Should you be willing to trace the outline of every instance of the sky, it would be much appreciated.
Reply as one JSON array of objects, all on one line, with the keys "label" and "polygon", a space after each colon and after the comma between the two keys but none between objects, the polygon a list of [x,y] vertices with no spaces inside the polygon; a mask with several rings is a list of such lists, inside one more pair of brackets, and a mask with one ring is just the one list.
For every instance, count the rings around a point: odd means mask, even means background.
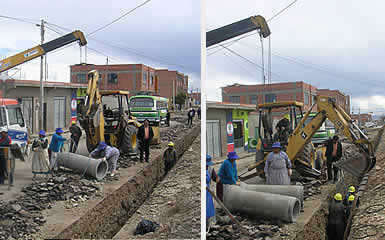
[{"label": "sky", "polygon": [[[383,13],[385,2],[380,0],[373,0],[368,3],[362,1],[332,0],[298,0],[290,7],[267,23],[271,31],[272,70],[272,82],[282,82],[303,81],[319,88],[337,89],[352,97],[351,107],[354,113],[361,112],[373,112],[377,114],[385,114],[385,80],[383,75],[385,52],[385,20]],[[206,49],[206,78],[207,100],[221,101],[221,87],[235,83],[246,84],[262,84],[261,69],[221,47],[216,46]],[[254,15],[262,15],[267,20],[294,1],[292,0],[243,0],[242,4],[227,0],[211,0],[206,2],[206,32]],[[245,38],[229,46],[230,49],[261,66],[261,44],[258,34]],[[268,39],[263,41],[265,52],[265,64],[267,60]],[[221,43],[227,45],[231,40]]]},{"label": "sky", "polygon": [[[113,24],[93,34],[88,34],[112,21],[145,1],[146,0],[120,0],[100,1],[100,4],[92,0],[75,1],[75,0],[60,1],[44,0],[3,1],[0,14],[17,18],[27,19],[28,23],[7,19],[0,17],[1,30],[0,47],[0,57],[9,56],[40,44],[40,28],[31,23],[38,23],[42,19],[48,22],[48,27],[54,30],[46,29],[45,40],[49,41],[60,36],[55,30],[62,34],[75,30],[80,30],[85,33],[88,42],[87,55],[87,63],[94,64],[106,64],[106,58],[109,57],[109,64],[141,63],[156,68],[165,68],[178,71],[190,76],[189,87],[195,90],[200,87],[200,54],[201,50],[200,37],[201,27],[200,23],[201,9],[199,1],[193,0],[180,1],[176,0],[152,0]],[[70,65],[80,63],[80,50],[77,44],[48,54],[48,81],[70,82]],[[9,71],[9,75],[15,75],[12,77],[32,80],[39,80],[40,68],[40,59],[36,59]],[[82,62],[86,62],[84,48],[82,54]]]}]

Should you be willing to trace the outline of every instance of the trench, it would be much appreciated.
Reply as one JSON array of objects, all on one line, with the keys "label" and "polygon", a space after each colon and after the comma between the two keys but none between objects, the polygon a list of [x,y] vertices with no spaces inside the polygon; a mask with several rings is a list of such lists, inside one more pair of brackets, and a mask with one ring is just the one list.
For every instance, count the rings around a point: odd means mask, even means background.
[{"label": "trench", "polygon": [[[89,210],[78,219],[55,236],[54,239],[85,238],[103,238],[110,239],[120,231],[127,221],[146,200],[156,186],[164,177],[164,166],[163,155],[164,149],[161,153],[151,159],[149,164],[147,165],[112,193],[100,200],[96,206]],[[186,134],[178,138],[175,142],[175,149],[179,158],[190,147],[200,132],[200,125],[197,125]]]},{"label": "trench", "polygon": [[[292,239],[297,239],[312,240],[317,239],[328,240],[327,234],[328,214],[328,204],[333,198],[333,197],[338,190],[337,185],[333,185],[331,188],[323,190],[324,193],[320,196],[320,203],[311,207],[315,209],[314,210],[311,215],[311,216],[301,230],[295,233]],[[359,179],[353,177],[349,175],[345,175],[345,186],[354,185],[357,192],[357,196],[361,197],[362,193],[364,192],[368,177],[370,172],[363,176]],[[385,127],[384,125],[377,133],[372,140],[373,146],[376,152],[384,131]],[[350,232],[350,226],[348,226],[348,232]],[[306,202],[305,204],[308,205],[312,203]]]}]

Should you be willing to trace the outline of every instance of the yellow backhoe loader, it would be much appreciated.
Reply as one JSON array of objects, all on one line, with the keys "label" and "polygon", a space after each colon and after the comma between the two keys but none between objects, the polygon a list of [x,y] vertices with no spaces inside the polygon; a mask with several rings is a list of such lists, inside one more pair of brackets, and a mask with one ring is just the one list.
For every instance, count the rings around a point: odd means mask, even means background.
[{"label": "yellow backhoe loader", "polygon": [[[239,175],[242,181],[263,174],[264,165],[268,154],[272,151],[272,145],[274,141],[272,125],[272,115],[277,112],[281,115],[283,110],[289,115],[288,136],[287,141],[280,141],[292,163],[295,168],[302,176],[306,176],[318,178],[320,176],[320,172],[312,167],[312,160],[313,152],[311,148],[311,139],[324,122],[328,119],[334,124],[339,133],[347,137],[347,139],[357,146],[363,158],[356,158],[348,159],[343,162],[338,162],[336,165],[340,168],[358,177],[369,171],[375,166],[376,160],[373,147],[367,136],[354,123],[351,118],[340,106],[336,104],[334,99],[323,96],[317,96],[316,101],[308,112],[302,118],[300,122],[297,122],[297,114],[302,114],[302,108],[303,104],[295,101],[287,102],[277,102],[262,104],[258,104],[259,116],[259,126],[260,132],[257,147],[256,158],[256,162],[248,167],[247,171]],[[310,121],[306,124],[309,114],[316,108],[317,115]],[[256,172],[243,177],[241,176],[256,168]],[[260,133],[263,128],[263,134]]]},{"label": "yellow backhoe loader", "polygon": [[99,91],[99,71],[93,70],[88,73],[88,84],[85,105],[78,116],[81,127],[86,131],[86,140],[88,151],[91,152],[99,143],[103,141],[110,145],[119,149],[121,154],[130,156],[132,158],[137,158],[137,152],[138,148],[137,139],[137,129],[142,125],[130,114],[129,97],[129,91],[109,90]]}]

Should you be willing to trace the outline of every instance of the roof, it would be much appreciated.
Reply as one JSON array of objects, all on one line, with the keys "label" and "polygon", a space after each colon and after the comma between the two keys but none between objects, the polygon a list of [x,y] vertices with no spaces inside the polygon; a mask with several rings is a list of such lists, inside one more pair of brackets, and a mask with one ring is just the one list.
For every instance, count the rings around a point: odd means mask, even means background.
[{"label": "roof", "polygon": [[0,98],[0,105],[15,105],[19,104],[17,100],[13,99],[4,98]]},{"label": "roof", "polygon": [[299,107],[303,107],[303,103],[302,102],[292,101],[283,101],[281,102],[277,102],[261,104],[258,105],[258,108],[266,109],[267,108],[274,108],[285,107],[294,106]]},{"label": "roof", "polygon": [[160,96],[144,95],[136,95],[131,97],[130,96],[130,100],[134,98],[151,98],[157,100],[168,101],[168,98],[160,97]]},{"label": "roof", "polygon": [[[74,83],[62,82],[53,82],[45,81],[44,83],[44,87],[61,88],[87,88],[87,84]],[[19,80],[9,79],[4,82],[9,83],[10,83],[17,87],[17,86],[24,87],[40,87],[40,81],[30,80]]]},{"label": "roof", "polygon": [[206,107],[209,109],[224,109],[243,110],[252,111],[256,110],[256,105],[248,104],[233,103],[227,102],[217,102],[207,101],[206,103]]}]

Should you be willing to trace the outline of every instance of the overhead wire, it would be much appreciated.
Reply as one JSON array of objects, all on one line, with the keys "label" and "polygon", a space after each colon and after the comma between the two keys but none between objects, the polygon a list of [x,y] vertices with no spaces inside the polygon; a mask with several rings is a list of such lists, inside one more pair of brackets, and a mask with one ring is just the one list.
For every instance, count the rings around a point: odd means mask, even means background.
[{"label": "overhead wire", "polygon": [[[17,21],[31,24],[35,25],[39,23],[40,20],[29,19],[21,18],[14,17],[2,15],[0,15],[0,18],[4,18],[13,20]],[[35,21],[37,22],[32,22]]]}]

